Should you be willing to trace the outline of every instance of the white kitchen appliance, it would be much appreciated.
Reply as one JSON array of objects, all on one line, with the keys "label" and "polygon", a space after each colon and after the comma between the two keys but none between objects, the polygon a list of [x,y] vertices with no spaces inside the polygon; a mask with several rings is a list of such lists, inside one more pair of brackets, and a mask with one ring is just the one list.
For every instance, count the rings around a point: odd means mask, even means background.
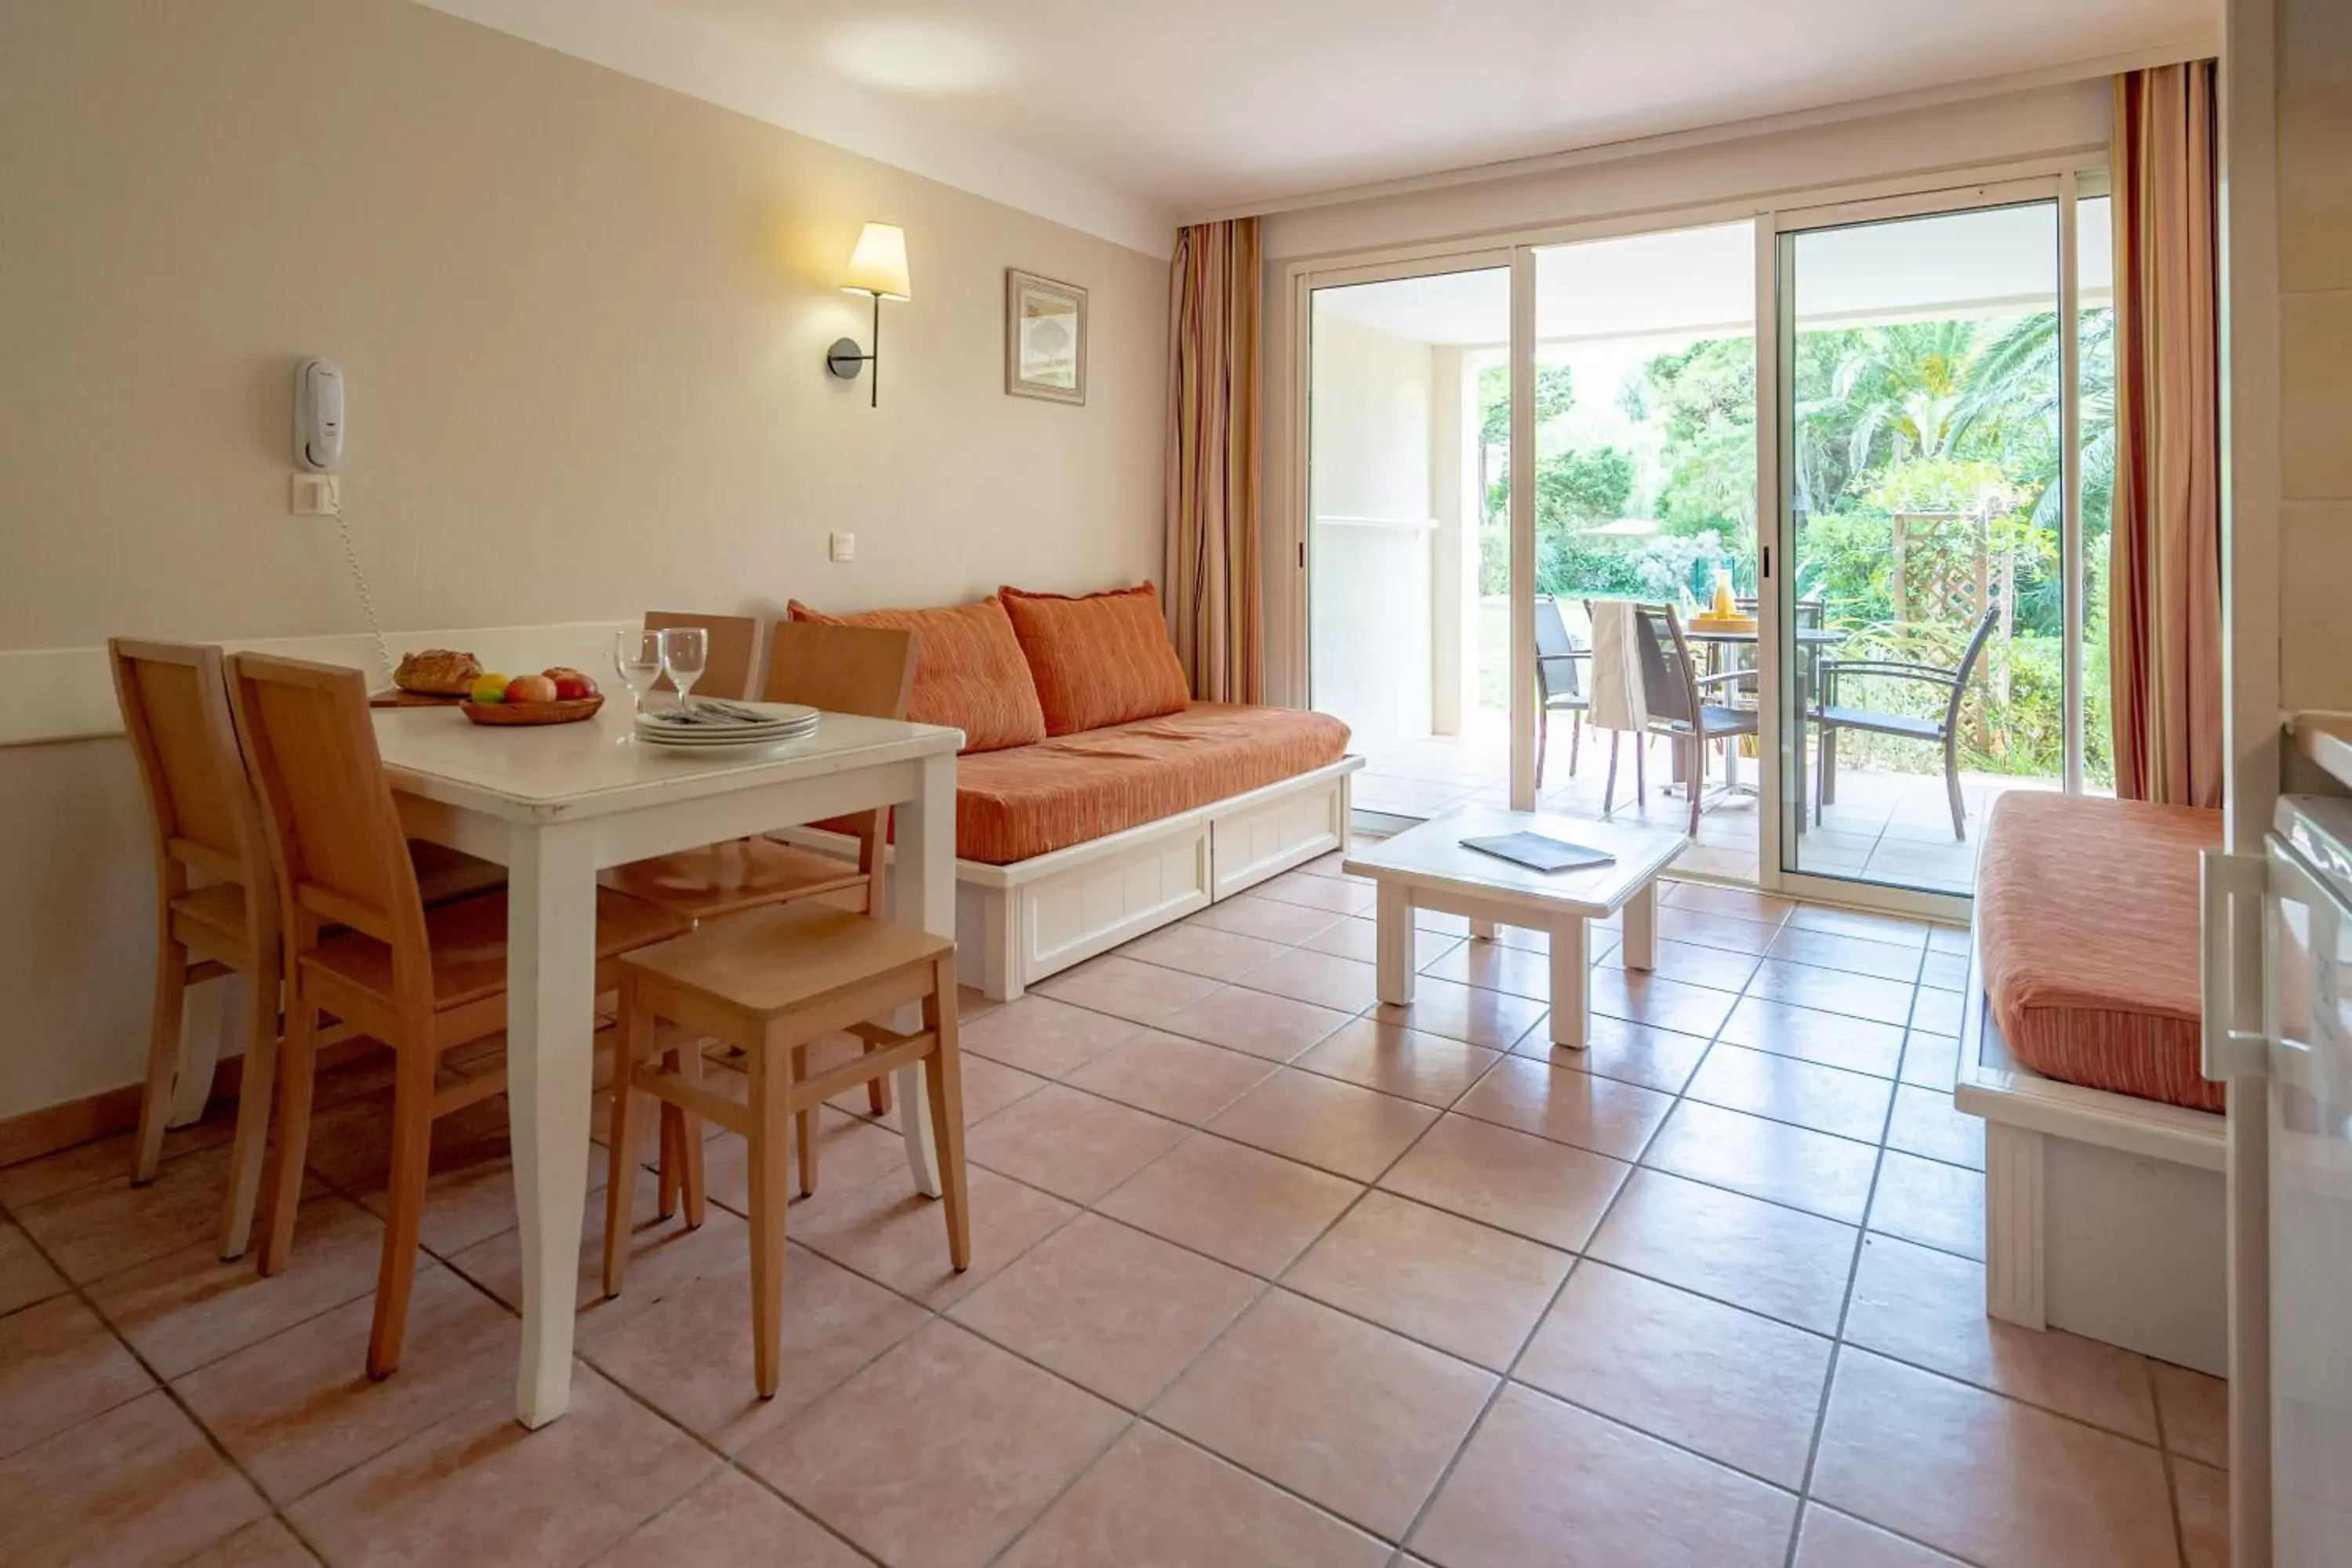
[{"label": "white kitchen appliance", "polygon": [[[2352,1563],[2352,798],[2292,795],[2281,799],[2262,856],[2208,853],[2206,863],[2205,1076],[2219,1081],[2254,1072],[2271,1079],[2268,1153],[2268,1251],[2273,1568],[2346,1568]],[[2232,964],[2227,933],[2252,930],[2238,900],[2260,900],[2260,1028],[2247,1028],[2257,1010],[2234,982],[2257,972],[2254,963]],[[2232,1264],[2256,1257],[2254,1246],[2242,1246]]]}]

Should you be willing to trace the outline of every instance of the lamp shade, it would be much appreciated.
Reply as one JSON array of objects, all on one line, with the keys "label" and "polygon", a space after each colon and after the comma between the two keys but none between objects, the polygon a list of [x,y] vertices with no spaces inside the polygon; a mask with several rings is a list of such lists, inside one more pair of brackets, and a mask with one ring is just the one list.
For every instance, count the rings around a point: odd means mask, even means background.
[{"label": "lamp shade", "polygon": [[841,283],[845,289],[902,300],[912,298],[903,229],[896,226],[868,222],[864,227]]}]

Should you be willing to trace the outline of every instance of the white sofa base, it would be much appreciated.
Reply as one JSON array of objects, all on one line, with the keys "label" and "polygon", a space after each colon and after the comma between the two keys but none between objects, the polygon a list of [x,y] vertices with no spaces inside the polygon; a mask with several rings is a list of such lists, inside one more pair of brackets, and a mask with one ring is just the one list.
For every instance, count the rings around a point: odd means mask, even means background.
[{"label": "white sofa base", "polygon": [[1954,1104],[1986,1121],[1986,1285],[1988,1315],[2036,1331],[2053,1327],[2221,1376],[2227,1372],[2225,1117],[2050,1079],[2010,1059],[1983,994],[1980,967],[1972,963]]},{"label": "white sofa base", "polygon": [[1308,773],[1086,843],[1007,865],[958,862],[958,938],[961,977],[996,1001],[1011,1001],[1045,978],[1348,843],[1350,775],[1364,764],[1360,756],[1348,756]]},{"label": "white sofa base", "polygon": [[[1349,820],[1349,778],[1364,765],[1361,756],[1349,755],[1307,773],[1061,850],[1002,866],[958,859],[957,934],[960,978],[997,1001],[1011,1001],[1045,978],[1347,844]],[[814,828],[792,828],[772,837],[839,850],[847,840]]]}]

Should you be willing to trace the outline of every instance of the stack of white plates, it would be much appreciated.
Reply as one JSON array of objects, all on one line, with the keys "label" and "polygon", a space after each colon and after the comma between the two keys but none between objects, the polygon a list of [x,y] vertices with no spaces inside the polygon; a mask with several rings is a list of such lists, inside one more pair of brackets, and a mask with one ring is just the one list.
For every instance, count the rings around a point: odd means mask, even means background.
[{"label": "stack of white plates", "polygon": [[694,701],[688,713],[682,715],[665,708],[637,715],[636,734],[649,743],[684,748],[766,746],[803,739],[816,731],[819,710],[799,704],[724,701],[704,699]]}]

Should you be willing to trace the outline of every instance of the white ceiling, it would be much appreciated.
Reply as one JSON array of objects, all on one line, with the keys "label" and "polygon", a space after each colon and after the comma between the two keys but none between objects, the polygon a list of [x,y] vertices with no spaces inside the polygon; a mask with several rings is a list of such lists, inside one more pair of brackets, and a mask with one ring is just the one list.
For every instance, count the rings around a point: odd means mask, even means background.
[{"label": "white ceiling", "polygon": [[1351,185],[2027,72],[2210,37],[2212,0],[1957,0],[1891,7],[1883,0],[971,0],[845,6],[837,0],[424,0],[427,3],[931,174],[923,157],[893,154],[917,127],[950,161],[1017,163],[1022,179],[1054,169],[1177,220]]}]

